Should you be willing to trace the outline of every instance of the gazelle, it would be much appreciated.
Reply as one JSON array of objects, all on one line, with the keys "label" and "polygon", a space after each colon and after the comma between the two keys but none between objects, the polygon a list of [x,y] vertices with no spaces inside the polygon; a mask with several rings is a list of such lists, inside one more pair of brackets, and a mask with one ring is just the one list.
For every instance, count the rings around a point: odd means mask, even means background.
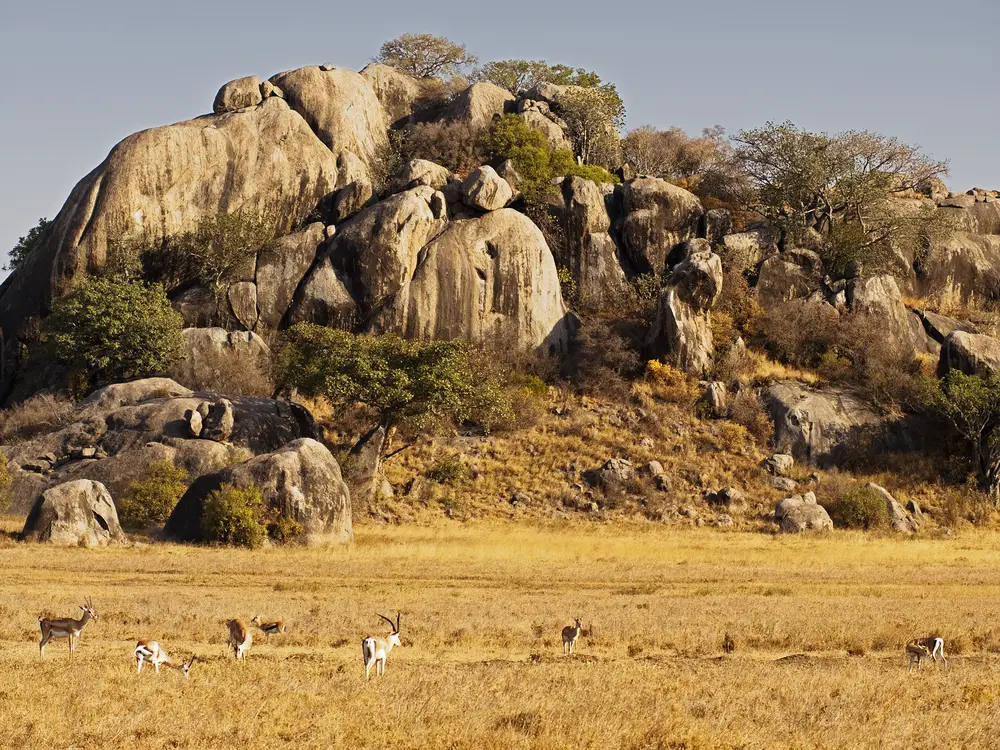
[{"label": "gazelle", "polygon": [[389,635],[384,638],[373,636],[364,638],[362,644],[366,680],[370,678],[370,671],[375,665],[377,677],[383,675],[388,654],[394,646],[402,646],[399,636],[400,628],[400,613],[397,613],[397,618],[395,624],[391,619],[379,614],[378,616],[389,624],[391,628]]},{"label": "gazelle", "polygon": [[268,643],[270,635],[284,634],[286,631],[286,626],[284,622],[280,620],[271,622],[264,622],[259,614],[253,618],[251,622],[257,626],[265,635],[265,643]]},{"label": "gazelle", "polygon": [[927,658],[931,659],[936,663],[940,654],[943,668],[948,669],[948,662],[943,652],[944,646],[944,642],[942,638],[938,637],[929,637],[912,641],[906,645],[905,652],[908,657],[909,665],[908,671],[912,671],[914,661],[916,661],[918,670],[919,670],[922,659]]},{"label": "gazelle", "polygon": [[91,620],[97,621],[98,617],[93,608],[91,600],[89,596],[84,605],[79,606],[84,613],[79,619],[67,618],[39,618],[39,624],[41,632],[40,651],[40,656],[44,657],[44,650],[47,643],[54,638],[68,638],[71,656],[76,650],[76,642],[87,623]]},{"label": "gazelle", "polygon": [[196,661],[196,657],[192,655],[187,662],[182,661],[179,666],[175,665],[170,656],[162,649],[157,641],[143,639],[139,640],[134,650],[134,654],[137,664],[137,673],[141,673],[144,661],[148,659],[154,666],[154,671],[158,674],[160,664],[178,668],[183,671],[185,679],[189,679],[189,671],[192,664]]},{"label": "gazelle", "polygon": [[233,650],[236,660],[246,660],[246,654],[250,648],[253,641],[252,634],[240,619],[235,619],[228,622],[229,632],[229,637],[228,646]]},{"label": "gazelle", "polygon": [[564,654],[572,654],[583,628],[581,620],[581,617],[575,617],[573,625],[569,625],[563,628],[562,633],[562,639]]}]

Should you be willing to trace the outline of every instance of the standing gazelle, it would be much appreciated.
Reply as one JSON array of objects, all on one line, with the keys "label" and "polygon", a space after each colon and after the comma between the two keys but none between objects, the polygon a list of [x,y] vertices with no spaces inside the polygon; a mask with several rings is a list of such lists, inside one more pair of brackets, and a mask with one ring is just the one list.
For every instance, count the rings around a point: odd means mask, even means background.
[{"label": "standing gazelle", "polygon": [[229,632],[229,636],[228,647],[232,649],[235,655],[236,660],[246,660],[246,654],[253,642],[252,634],[241,619],[235,619],[228,622]]},{"label": "standing gazelle", "polygon": [[76,642],[85,626],[91,619],[97,622],[98,618],[93,608],[91,600],[88,596],[85,604],[79,607],[84,613],[79,619],[67,618],[39,618],[39,624],[41,632],[40,651],[40,656],[44,657],[44,650],[47,643],[54,638],[68,638],[71,656],[76,650]]},{"label": "standing gazelle", "polygon": [[157,641],[143,639],[138,641],[133,653],[137,663],[137,673],[141,673],[143,662],[147,660],[154,665],[154,670],[157,674],[161,664],[181,669],[184,673],[185,679],[189,679],[189,669],[196,660],[194,654],[186,661],[182,661],[180,665],[175,665],[171,657],[162,649]]},{"label": "standing gazelle", "polygon": [[397,611],[397,618],[395,623],[389,618],[379,614],[378,617],[389,623],[391,630],[386,638],[370,636],[363,639],[362,646],[366,680],[370,678],[370,671],[375,665],[377,677],[383,675],[388,654],[394,646],[402,646],[399,636],[401,615]]},{"label": "standing gazelle", "polygon": [[253,618],[251,622],[257,626],[265,635],[265,643],[268,643],[270,635],[284,634],[286,631],[286,626],[284,622],[280,620],[271,622],[264,622],[259,614]]},{"label": "standing gazelle", "polygon": [[929,637],[912,641],[907,644],[905,650],[909,663],[909,667],[908,671],[912,671],[914,661],[916,661],[918,670],[919,670],[922,659],[927,658],[931,659],[936,663],[940,654],[943,668],[948,669],[948,662],[944,654],[944,640],[940,637]]},{"label": "standing gazelle", "polygon": [[564,654],[572,654],[583,628],[581,620],[581,617],[575,617],[573,625],[569,625],[563,628],[562,633],[562,639]]}]

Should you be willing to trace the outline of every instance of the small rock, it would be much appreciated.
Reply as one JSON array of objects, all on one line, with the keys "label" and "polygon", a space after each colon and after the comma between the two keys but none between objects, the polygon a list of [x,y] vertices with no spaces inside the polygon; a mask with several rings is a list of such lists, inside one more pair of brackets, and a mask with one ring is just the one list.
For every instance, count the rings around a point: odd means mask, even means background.
[{"label": "small rock", "polygon": [[734,526],[734,521],[732,517],[727,514],[721,514],[716,517],[716,526],[723,528],[729,528]]},{"label": "small rock", "polygon": [[789,478],[783,477],[771,477],[771,484],[774,488],[784,492],[789,492],[794,491],[797,487],[797,483]]},{"label": "small rock", "polygon": [[661,473],[654,476],[654,483],[657,490],[665,492],[669,492],[672,488],[670,478],[667,474]]},{"label": "small rock", "polygon": [[908,502],[906,506],[906,510],[916,518],[918,519],[922,518],[923,514],[922,510],[919,505],[916,501],[911,499]]},{"label": "small rock", "polygon": [[515,491],[509,500],[509,504],[515,507],[522,504],[526,505],[531,503],[531,497],[522,491]]},{"label": "small rock", "polygon": [[481,166],[471,172],[462,185],[463,201],[466,205],[485,211],[493,211],[503,207],[513,198],[513,191],[508,183],[490,166]]},{"label": "small rock", "polygon": [[662,465],[659,461],[653,460],[647,463],[646,469],[650,476],[656,476],[665,473]]},{"label": "small rock", "polygon": [[702,527],[706,524],[705,523],[704,519],[699,517],[695,521],[695,526],[698,527]]},{"label": "small rock", "polygon": [[197,409],[185,411],[184,418],[188,425],[189,434],[194,438],[198,438],[201,436],[203,429],[203,419],[201,414]]},{"label": "small rock", "polygon": [[591,502],[588,508],[589,512],[594,513],[596,513],[600,511],[598,504],[595,502]]},{"label": "small rock", "polygon": [[703,395],[704,401],[707,405],[711,416],[716,419],[724,417],[728,415],[728,398],[726,386],[723,382],[716,381],[708,383]]},{"label": "small rock", "polygon": [[326,62],[328,63],[321,64],[319,67],[321,71],[327,72],[331,71],[336,70],[336,65],[332,63]]},{"label": "small rock", "polygon": [[708,499],[710,503],[724,507],[733,510],[740,510],[745,509],[747,503],[744,494],[736,488],[728,487],[709,495]]},{"label": "small rock", "polygon": [[652,450],[655,448],[655,444],[653,440],[648,437],[644,437],[639,443],[639,448],[646,450]]},{"label": "small rock", "polygon": [[821,506],[813,504],[802,504],[789,510],[781,519],[781,524],[780,528],[783,533],[800,533],[811,530],[833,530],[833,524],[826,510]]},{"label": "small rock", "polygon": [[212,408],[208,416],[203,421],[202,437],[219,442],[226,442],[231,437],[235,420],[233,405],[228,399],[219,399]]},{"label": "small rock", "polygon": [[605,463],[600,470],[599,475],[601,485],[606,488],[621,488],[634,479],[635,473],[631,463],[628,459],[612,458]]},{"label": "small rock", "polygon": [[770,458],[766,459],[764,463],[765,468],[772,474],[776,476],[786,476],[789,471],[794,467],[794,458],[788,454],[773,454]]}]

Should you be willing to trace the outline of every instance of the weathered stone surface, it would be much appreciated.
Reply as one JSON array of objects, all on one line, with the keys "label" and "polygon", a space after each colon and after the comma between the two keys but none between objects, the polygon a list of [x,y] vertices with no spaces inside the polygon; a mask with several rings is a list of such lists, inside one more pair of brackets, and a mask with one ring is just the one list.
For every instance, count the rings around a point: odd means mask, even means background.
[{"label": "weathered stone surface", "polygon": [[720,381],[714,381],[707,384],[704,393],[704,400],[712,417],[717,418],[723,418],[728,415],[729,402],[726,384]]},{"label": "weathered stone surface", "polygon": [[731,512],[738,512],[743,511],[746,507],[747,503],[745,495],[739,489],[732,487],[726,487],[710,495],[708,499],[711,504],[725,508]]},{"label": "weathered stone surface", "polygon": [[204,504],[209,494],[225,484],[241,487],[255,487],[260,490],[264,504],[284,517],[297,521],[304,528],[304,541],[311,544],[341,543],[353,540],[352,515],[350,492],[342,477],[339,465],[328,449],[316,440],[300,438],[274,452],[256,457],[248,461],[199,478],[189,488],[167,521],[164,532],[167,537],[181,541],[198,541],[202,539],[200,525]]},{"label": "weathered stone surface", "polygon": [[874,483],[867,483],[865,487],[880,496],[885,503],[891,529],[896,532],[912,534],[917,530],[917,524],[902,505],[884,488]]},{"label": "weathered stone surface", "polygon": [[484,211],[494,211],[503,207],[513,198],[513,192],[509,184],[499,176],[492,167],[486,165],[473,170],[462,184],[463,200],[468,206]]},{"label": "weathered stone surface", "polygon": [[627,281],[618,249],[610,234],[611,221],[607,208],[605,196],[594,182],[580,177],[569,177],[562,181],[562,199],[563,226],[565,230],[569,268],[576,282],[579,303],[585,306],[589,304],[599,305],[605,300],[622,294],[627,289]]},{"label": "weathered stone surface", "polygon": [[210,409],[207,416],[203,418],[203,427],[201,433],[202,438],[219,442],[228,442],[232,435],[235,422],[235,414],[233,405],[230,400],[224,398],[218,400]]},{"label": "weathered stone surface", "polygon": [[256,283],[245,281],[230,284],[227,294],[231,312],[238,322],[248,331],[252,331],[256,328],[259,318]]},{"label": "weathered stone surface", "polygon": [[692,194],[661,179],[649,177],[641,177],[626,183],[619,188],[625,218],[621,230],[621,234],[625,252],[638,272],[660,274],[666,270],[667,258],[673,248],[682,242],[696,237],[703,212],[699,200]]},{"label": "weathered stone surface", "polygon": [[906,308],[902,301],[901,293],[894,277],[887,275],[873,277],[859,278],[850,280],[847,285],[847,302],[852,312],[867,315],[878,321],[879,328],[904,351],[909,349],[915,352],[928,352],[935,351],[919,319]]},{"label": "weathered stone surface", "polygon": [[611,458],[602,466],[598,473],[598,479],[602,487],[606,489],[624,489],[635,477],[635,471],[630,461],[620,458]]},{"label": "weathered stone surface", "polygon": [[554,149],[561,149],[572,150],[572,143],[566,135],[564,129],[551,113],[546,114],[539,105],[544,103],[531,102],[536,106],[524,107],[520,102],[518,106],[520,110],[519,114],[528,126],[542,134]]},{"label": "weathered stone surface", "polygon": [[795,460],[792,455],[785,453],[776,453],[764,461],[764,466],[772,475],[779,476],[787,476],[795,464]]},{"label": "weathered stone surface", "polygon": [[372,63],[361,70],[361,75],[367,79],[386,112],[391,127],[400,127],[407,122],[414,109],[414,105],[421,95],[421,88],[418,81],[400,70],[384,64]]},{"label": "weathered stone surface", "polygon": [[986,335],[969,333],[958,330],[949,334],[942,345],[938,368],[938,377],[943,377],[952,369],[958,370],[968,375],[977,375],[985,377],[1000,373],[1000,340]]},{"label": "weathered stone surface", "polygon": [[381,484],[384,479],[382,472],[382,454],[386,436],[385,428],[380,426],[373,429],[359,440],[352,448],[346,464],[343,468],[343,477],[349,488],[355,513],[359,513],[368,508],[378,499]]},{"label": "weathered stone surface", "polygon": [[487,129],[495,116],[503,115],[509,103],[514,101],[514,96],[505,89],[487,82],[480,82],[473,85],[456,96],[446,109],[441,119],[451,121],[466,123],[477,129]]},{"label": "weathered stone surface", "polygon": [[325,228],[321,222],[313,222],[300,231],[279,239],[258,256],[256,274],[257,300],[262,326],[272,330],[277,329],[291,304],[297,288],[315,260],[320,247],[325,240]]},{"label": "weathered stone surface", "polygon": [[824,508],[818,505],[804,504],[790,510],[781,520],[781,532],[786,533],[802,533],[808,531],[828,531],[833,529],[832,521]]},{"label": "weathered stone surface", "polygon": [[200,438],[203,428],[203,417],[198,409],[190,409],[185,412],[184,418],[188,425],[190,436],[194,438]]},{"label": "weathered stone surface", "polygon": [[971,298],[986,299],[993,295],[1000,279],[1000,235],[982,235],[969,232],[954,232],[943,239],[932,242],[926,256],[917,265],[917,292],[926,297],[936,297],[966,302]]},{"label": "weathered stone surface", "polygon": [[137,404],[150,400],[171,397],[189,397],[193,392],[170,378],[154,377],[109,385],[92,393],[79,404],[78,411],[81,417],[101,416],[123,407]]},{"label": "weathered stone surface", "polygon": [[256,106],[262,102],[261,81],[257,76],[249,76],[230,81],[222,86],[215,97],[213,109],[216,115]]},{"label": "weathered stone surface", "polygon": [[756,288],[758,297],[763,304],[773,304],[779,302],[808,296],[821,287],[823,276],[822,262],[817,254],[809,250],[795,249],[783,253],[772,255],[762,262],[759,269]]},{"label": "weathered stone surface", "polygon": [[333,201],[331,220],[336,224],[340,224],[356,214],[372,203],[374,196],[373,186],[369,180],[363,178],[353,181],[338,191]]},{"label": "weathered stone surface", "polygon": [[970,333],[980,333],[974,324],[930,311],[923,310],[916,313],[920,319],[928,336],[939,344],[943,344],[948,335],[955,331],[964,331]]},{"label": "weathered stone surface", "polygon": [[323,258],[309,274],[290,309],[288,322],[293,325],[304,321],[349,330],[354,327],[357,317],[357,306],[348,289],[349,280],[346,274],[335,269],[328,258]]},{"label": "weathered stone surface", "polygon": [[740,269],[755,268],[765,259],[778,253],[776,238],[772,232],[764,229],[757,229],[738,233],[728,234],[722,238],[722,244],[728,261],[735,267]]},{"label": "weathered stone surface", "polygon": [[785,498],[777,503],[774,514],[775,519],[779,521],[793,509],[806,505],[817,505],[817,500],[815,494],[811,491],[804,494],[795,495]]},{"label": "weathered stone surface", "polygon": [[78,480],[53,487],[47,490],[37,499],[28,516],[21,537],[27,540],[62,545],[95,547],[126,543],[127,539],[119,524],[116,508],[109,492],[102,484],[88,480]]},{"label": "weathered stone surface", "polygon": [[414,159],[407,162],[393,178],[390,189],[390,193],[397,193],[423,186],[428,186],[435,190],[443,190],[452,178],[451,172],[446,168],[428,160]]},{"label": "weathered stone surface", "polygon": [[182,331],[184,358],[170,369],[169,376],[181,384],[197,388],[217,381],[222,368],[231,367],[238,360],[257,363],[264,369],[270,356],[270,351],[263,339],[255,333],[243,331],[227,331],[222,328],[189,328]]},{"label": "weathered stone surface", "polygon": [[[306,67],[272,76],[271,82],[283,90],[289,105],[303,117],[324,144],[335,154],[349,153],[355,156],[368,168],[388,145],[387,134],[389,118],[368,78],[349,70],[337,69],[325,71],[317,67]],[[339,187],[358,177],[338,183]]]}]

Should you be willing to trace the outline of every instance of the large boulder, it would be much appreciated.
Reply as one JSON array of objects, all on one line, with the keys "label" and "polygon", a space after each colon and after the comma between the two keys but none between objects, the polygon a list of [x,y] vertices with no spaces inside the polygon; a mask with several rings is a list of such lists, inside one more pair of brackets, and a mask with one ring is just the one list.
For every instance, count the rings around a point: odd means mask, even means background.
[{"label": "large boulder", "polygon": [[254,487],[260,490],[264,505],[283,518],[294,520],[303,527],[304,541],[310,544],[340,543],[353,541],[351,497],[337,461],[325,446],[313,439],[300,439],[289,443],[276,451],[201,477],[192,484],[173,511],[164,528],[166,537],[181,541],[199,541],[203,539],[201,526],[204,504],[210,494],[226,483],[241,488]]},{"label": "large boulder", "polygon": [[484,211],[494,211],[504,207],[513,198],[513,191],[508,183],[490,166],[484,165],[472,171],[462,184],[463,201],[469,206]]},{"label": "large boulder", "polygon": [[452,178],[451,172],[446,168],[428,160],[420,159],[408,160],[393,178],[390,188],[390,193],[397,193],[423,186],[428,186],[435,190],[443,190]]},{"label": "large boulder", "polygon": [[920,319],[927,334],[930,338],[939,344],[943,344],[948,335],[955,331],[964,331],[970,333],[980,333],[974,324],[927,310],[921,310],[916,313]]},{"label": "large boulder", "polygon": [[128,382],[108,385],[95,391],[80,402],[77,412],[82,417],[102,417],[120,408],[151,400],[172,397],[188,397],[193,395],[192,391],[169,378],[153,377]]},{"label": "large boulder", "polygon": [[952,369],[960,371],[967,375],[977,375],[984,377],[1000,374],[1000,340],[987,335],[968,333],[959,329],[949,334],[942,345],[938,367],[938,377],[943,377]]},{"label": "large boulder", "polygon": [[383,426],[378,426],[367,433],[352,447],[343,470],[343,477],[349,488],[352,501],[353,510],[357,513],[371,508],[373,502],[377,499],[384,476],[382,472],[382,457],[387,433]]},{"label": "large boulder", "polygon": [[769,257],[778,253],[777,240],[775,233],[767,229],[756,229],[743,232],[728,234],[722,238],[722,245],[728,263],[737,269],[752,269],[758,267],[760,263]]},{"label": "large boulder", "polygon": [[[319,67],[306,67],[273,76],[270,81],[282,90],[289,105],[303,117],[323,143],[336,155],[352,154],[370,169],[372,165],[388,147],[387,131],[390,123],[389,118],[368,78],[352,71],[336,68],[325,71]],[[337,185],[346,184],[356,176]]]},{"label": "large boulder", "polygon": [[764,260],[759,267],[756,288],[758,297],[763,304],[773,304],[777,302],[806,297],[821,287],[823,276],[822,262],[815,252],[802,249],[794,249],[778,254],[772,255]]},{"label": "large boulder", "polygon": [[709,310],[721,291],[723,276],[720,258],[711,251],[692,253],[673,269],[670,283],[661,291],[657,306],[657,314],[648,334],[646,344],[650,356],[666,360],[697,378],[707,374],[711,367],[714,347]]},{"label": "large boulder", "polygon": [[563,303],[555,262],[540,230],[522,213],[506,208],[476,218],[451,222],[445,231],[423,249],[412,279],[370,323],[373,331],[394,331],[409,338],[478,341],[497,335],[509,336],[511,345],[524,350],[541,349],[550,353],[565,353],[574,325]]},{"label": "large boulder", "polygon": [[936,348],[927,335],[919,318],[904,305],[899,287],[894,277],[889,275],[871,277],[856,278],[849,281],[847,287],[847,302],[852,312],[866,315],[877,321],[881,331],[903,351],[911,350],[920,353],[936,352]]},{"label": "large boulder", "polygon": [[257,287],[255,283],[248,281],[242,281],[230,284],[227,290],[227,298],[231,314],[246,331],[253,331],[256,327],[260,317],[258,303]]},{"label": "large boulder", "polygon": [[917,264],[917,278],[916,291],[924,297],[935,297],[967,302],[972,298],[989,299],[994,294],[1000,279],[1000,236],[958,231],[951,233],[945,237],[931,242],[928,252]]},{"label": "large boulder", "polygon": [[218,381],[224,370],[239,362],[252,364],[266,371],[270,355],[269,347],[259,335],[246,331],[228,331],[222,328],[187,328],[182,331],[183,347],[183,357],[169,372],[170,377],[180,383],[195,388],[207,387]]},{"label": "large boulder", "polygon": [[257,301],[262,326],[271,330],[278,329],[293,299],[298,286],[313,264],[326,237],[324,224],[315,221],[299,231],[281,238],[260,253],[258,257],[256,273]]},{"label": "large boulder", "polygon": [[626,291],[628,284],[618,249],[610,233],[611,220],[607,207],[605,195],[593,181],[575,176],[564,179],[561,186],[563,202],[561,207],[562,221],[566,236],[568,263],[576,283],[579,303],[584,306],[591,304],[599,305],[608,298],[614,299]]},{"label": "large boulder", "polygon": [[502,115],[515,98],[508,90],[487,82],[480,82],[474,84],[455,96],[441,117],[442,120],[467,124],[476,129],[485,129],[489,127],[494,117]]},{"label": "large boulder", "polygon": [[100,483],[84,479],[61,484],[45,491],[36,501],[27,517],[22,533],[23,539],[60,545],[95,547],[126,543],[127,539],[120,526],[115,505],[107,489]]},{"label": "large boulder", "polygon": [[621,236],[625,252],[638,272],[659,275],[665,272],[669,253],[679,244],[697,236],[703,210],[698,198],[689,192],[662,179],[650,177],[641,177],[627,182],[619,188],[623,210],[625,216],[621,229]]},{"label": "large boulder", "polygon": [[256,76],[249,76],[230,81],[222,86],[215,97],[213,109],[216,115],[256,106],[262,102],[261,87],[261,80]]},{"label": "large boulder", "polygon": [[332,210],[330,217],[334,224],[340,224],[356,214],[372,203],[376,198],[374,188],[370,180],[366,178],[362,178],[353,181],[339,190],[333,199]]},{"label": "large boulder", "polygon": [[394,67],[378,63],[372,63],[361,70],[361,75],[367,79],[386,112],[391,127],[400,127],[406,124],[414,110],[414,106],[421,95],[421,87],[419,81]]},{"label": "large boulder", "polygon": [[120,142],[101,165],[78,183],[42,241],[0,288],[0,328],[9,351],[2,377],[9,378],[20,347],[15,345],[28,322],[48,312],[53,298],[62,295],[79,275],[101,268],[106,263],[108,240],[124,235],[146,247],[159,247],[166,239],[197,228],[200,222],[238,209],[274,219],[276,237],[301,224],[321,199],[336,186],[338,171],[335,156],[316,136],[305,121],[281,99],[271,97],[258,107],[142,131]]},{"label": "large boulder", "polygon": [[833,524],[826,510],[821,505],[803,504],[790,509],[781,519],[780,526],[782,533],[802,533],[808,531],[829,531],[833,530]]}]

